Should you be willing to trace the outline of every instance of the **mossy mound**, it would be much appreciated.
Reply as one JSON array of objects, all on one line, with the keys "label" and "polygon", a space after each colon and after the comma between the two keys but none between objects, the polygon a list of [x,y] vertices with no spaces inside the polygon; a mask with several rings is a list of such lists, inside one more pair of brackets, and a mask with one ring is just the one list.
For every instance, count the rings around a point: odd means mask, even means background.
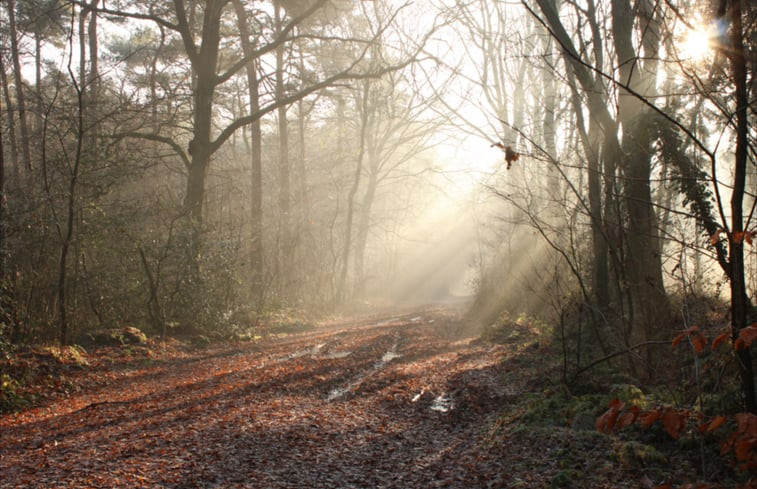
[{"label": "mossy mound", "polygon": [[139,345],[143,345],[147,344],[148,339],[145,333],[135,327],[125,327],[114,329],[104,330],[96,332],[90,335],[91,341],[94,346],[116,346]]}]

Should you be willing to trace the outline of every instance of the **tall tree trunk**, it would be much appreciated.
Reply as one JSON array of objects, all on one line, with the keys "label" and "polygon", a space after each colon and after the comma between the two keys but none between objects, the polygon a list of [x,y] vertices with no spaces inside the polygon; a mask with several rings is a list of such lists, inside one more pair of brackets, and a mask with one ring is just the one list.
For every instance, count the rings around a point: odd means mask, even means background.
[{"label": "tall tree trunk", "polygon": [[[250,156],[251,168],[251,201],[250,222],[251,226],[250,245],[250,281],[253,297],[259,297],[263,290],[263,262],[262,223],[263,214],[262,175],[262,135],[260,119],[251,124],[251,152]],[[243,5],[241,0],[232,0],[237,16],[244,56],[249,56],[254,48],[249,27]],[[249,107],[250,113],[255,113],[260,109],[259,94],[259,81],[257,75],[257,65],[255,61],[250,61],[246,67],[246,72],[249,95]]]},{"label": "tall tree trunk", "polygon": [[[745,186],[749,144],[747,72],[742,21],[742,4],[740,0],[731,0],[729,12],[731,27],[731,46],[730,53],[731,69],[735,87],[736,137],[733,190],[731,200],[731,232],[729,236],[729,247],[731,266],[731,287],[732,329],[734,342],[742,329],[746,327],[750,303],[747,295],[744,264],[744,244],[743,235],[744,227],[743,204],[745,196]],[[754,377],[752,359],[750,348],[737,349],[737,355],[744,399],[745,409],[752,413],[757,413],[757,403],[755,397]]]},{"label": "tall tree trunk", "polygon": [[12,104],[10,93],[10,89],[2,55],[0,58],[0,75],[2,84],[3,96],[7,107],[6,112],[8,123],[8,129],[10,148],[9,150],[12,170],[16,185],[21,184],[18,180],[20,174],[18,152],[18,143],[16,135],[16,130],[15,119],[13,115]]},{"label": "tall tree trunk", "polygon": [[16,102],[18,110],[19,124],[21,136],[20,140],[21,146],[22,163],[25,168],[30,171],[32,167],[29,132],[27,120],[25,99],[19,49],[18,44],[18,36],[15,15],[15,0],[7,0],[11,43],[11,53],[13,62],[16,92]]},{"label": "tall tree trunk", "polygon": [[354,214],[355,198],[359,188],[366,148],[366,143],[367,127],[369,122],[368,105],[371,82],[368,80],[363,81],[362,92],[359,97],[361,120],[360,129],[359,148],[353,181],[348,195],[344,242],[342,252],[342,257],[340,273],[337,285],[337,299],[340,303],[346,299],[346,281],[349,268],[349,258],[352,245],[353,221]]},{"label": "tall tree trunk", "polygon": [[594,117],[590,117],[588,130],[584,121],[583,113],[584,109],[578,91],[569,73],[572,95],[572,101],[577,120],[581,141],[587,161],[588,185],[588,203],[591,223],[592,245],[592,294],[598,309],[604,313],[609,309],[610,298],[608,256],[608,239],[604,224],[602,198],[602,163],[600,149],[600,136],[601,130]]},{"label": "tall tree trunk", "polygon": [[[86,79],[86,87],[81,88],[87,91],[86,101],[88,105],[87,112],[91,113],[93,109],[97,111],[99,104],[99,89],[100,85],[99,74],[99,64],[98,23],[98,16],[96,10],[100,0],[93,0],[90,4],[89,22],[87,30],[88,40],[90,66],[88,75]],[[96,156],[98,141],[98,128],[95,126],[87,131],[90,136],[87,142],[87,151]],[[86,124],[88,125],[97,117],[90,117]]]},{"label": "tall tree trunk", "polygon": [[[289,148],[289,137],[287,115],[287,106],[282,106],[277,109],[279,145],[279,196],[278,200],[280,217],[279,222],[280,233],[279,248],[279,270],[280,289],[284,299],[289,296],[292,277],[293,246],[291,228],[290,175]],[[277,99],[283,99],[285,95],[284,64],[284,45],[279,45],[276,49],[276,65],[275,82]],[[282,25],[281,10],[280,3],[276,1],[274,9],[277,35],[281,33]]]},{"label": "tall tree trunk", "polygon": [[[620,92],[618,114],[623,130],[621,165],[623,176],[623,190],[624,204],[628,212],[628,225],[625,235],[628,246],[628,254],[625,269],[633,302],[634,323],[631,338],[633,342],[667,339],[670,333],[669,325],[670,309],[663,282],[657,219],[653,204],[651,185],[652,137],[650,110],[633,94],[621,87]],[[653,95],[656,77],[656,64],[651,61],[658,55],[659,39],[655,22],[644,0],[638,7],[642,36],[643,56],[646,60],[643,64],[633,45],[633,28],[636,17],[633,12],[629,0],[612,0],[612,29],[620,82],[645,96]],[[653,371],[652,349],[647,349],[647,365],[649,374]]]},{"label": "tall tree trunk", "polygon": [[[1,126],[0,127],[0,299],[4,294],[4,285],[6,280],[7,262],[6,224],[7,214],[7,203],[5,191],[6,187],[5,176],[5,164],[4,149]],[[0,115],[2,112],[2,103],[0,100]]]},{"label": "tall tree trunk", "polygon": [[61,346],[68,343],[70,326],[67,313],[68,261],[68,255],[73,241],[79,172],[82,159],[83,143],[85,136],[85,129],[84,125],[86,105],[84,93],[84,87],[86,80],[86,69],[80,67],[85,66],[86,56],[85,41],[86,37],[84,25],[85,13],[81,10],[79,19],[80,75],[78,83],[69,65],[69,71],[77,97],[77,135],[76,145],[68,181],[68,192],[66,198],[66,219],[65,228],[60,235],[62,239],[59,262],[57,290],[58,298],[59,340]]},{"label": "tall tree trunk", "polygon": [[165,29],[163,26],[158,26],[160,33],[160,43],[152,57],[150,68],[148,81],[149,85],[151,101],[151,122],[155,130],[158,126],[158,106],[157,102],[158,98],[157,85],[157,79],[158,63],[162,56],[166,40]]},{"label": "tall tree trunk", "polygon": [[377,172],[378,170],[374,155],[371,159],[370,170],[367,183],[367,188],[362,200],[355,243],[355,258],[354,263],[356,288],[355,293],[356,297],[361,298],[364,293],[366,284],[365,269],[364,261],[367,244],[368,233],[370,229],[371,213],[378,184]]},{"label": "tall tree trunk", "polygon": [[226,2],[222,0],[208,0],[203,18],[202,33],[202,43],[197,50],[191,37],[191,31],[186,22],[183,1],[175,0],[183,28],[181,33],[189,52],[195,80],[194,103],[193,139],[190,141],[188,151],[191,156],[188,169],[187,184],[184,205],[190,216],[193,225],[190,264],[195,274],[199,272],[199,263],[202,245],[202,230],[205,193],[205,184],[212,154],[211,141],[214,96],[217,83],[216,72],[220,40],[220,13]]}]

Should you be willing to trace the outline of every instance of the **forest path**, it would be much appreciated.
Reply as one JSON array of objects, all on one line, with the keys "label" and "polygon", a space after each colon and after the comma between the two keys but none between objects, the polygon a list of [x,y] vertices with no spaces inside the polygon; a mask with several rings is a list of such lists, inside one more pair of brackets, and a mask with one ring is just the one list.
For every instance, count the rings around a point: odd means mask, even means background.
[{"label": "forest path", "polygon": [[366,488],[492,487],[496,474],[506,472],[480,443],[505,402],[519,394],[519,386],[502,382],[503,359],[513,352],[469,339],[455,339],[460,320],[449,310],[430,310],[398,316],[386,316],[322,326],[313,331],[198,352],[179,359],[156,360],[122,369],[104,367],[95,374],[104,380],[47,406],[0,418],[0,487],[129,487]]}]

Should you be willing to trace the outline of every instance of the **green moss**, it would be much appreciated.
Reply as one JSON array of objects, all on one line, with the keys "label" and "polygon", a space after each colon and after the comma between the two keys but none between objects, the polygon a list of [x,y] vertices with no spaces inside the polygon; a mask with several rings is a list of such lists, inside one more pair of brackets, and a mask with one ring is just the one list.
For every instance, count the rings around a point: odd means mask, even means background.
[{"label": "green moss", "polygon": [[16,411],[28,405],[29,401],[22,393],[22,385],[20,381],[6,374],[0,374],[0,413],[3,413]]},{"label": "green moss", "polygon": [[634,405],[642,409],[646,409],[648,406],[648,401],[647,397],[641,389],[632,384],[615,384],[610,390],[611,397],[618,399],[627,405]]},{"label": "green moss", "polygon": [[581,487],[579,481],[583,478],[583,474],[577,470],[561,470],[553,477],[550,484],[552,488],[571,487]]},{"label": "green moss", "polygon": [[625,467],[634,469],[636,468],[647,467],[651,465],[663,465],[667,463],[667,458],[654,447],[637,441],[623,441],[617,440],[613,446],[613,452],[611,456],[617,461]]},{"label": "green moss", "polygon": [[524,315],[514,318],[508,313],[503,313],[492,322],[484,327],[481,333],[481,339],[488,342],[503,344],[524,344],[533,342],[537,342],[547,332],[548,328],[544,323],[534,318]]},{"label": "green moss", "polygon": [[529,397],[521,418],[521,422],[542,426],[568,426],[581,430],[594,430],[593,420],[605,409],[611,397],[607,395],[597,394],[590,394],[579,396],[573,396],[561,389],[557,390],[546,389],[542,394],[534,394]]}]

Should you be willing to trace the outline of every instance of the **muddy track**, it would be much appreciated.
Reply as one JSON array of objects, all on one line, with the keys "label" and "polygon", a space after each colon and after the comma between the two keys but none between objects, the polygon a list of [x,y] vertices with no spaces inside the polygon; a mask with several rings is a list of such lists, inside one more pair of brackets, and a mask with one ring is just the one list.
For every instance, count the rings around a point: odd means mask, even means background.
[{"label": "muddy track", "polygon": [[504,387],[499,374],[503,350],[469,340],[453,339],[457,320],[446,313],[428,311],[325,326],[315,331],[197,354],[185,359],[110,373],[112,381],[94,390],[63,399],[45,408],[0,418],[0,487],[132,487],[373,488],[489,487],[491,480],[481,446],[481,429],[493,420],[502,404],[517,393],[517,386]]}]

